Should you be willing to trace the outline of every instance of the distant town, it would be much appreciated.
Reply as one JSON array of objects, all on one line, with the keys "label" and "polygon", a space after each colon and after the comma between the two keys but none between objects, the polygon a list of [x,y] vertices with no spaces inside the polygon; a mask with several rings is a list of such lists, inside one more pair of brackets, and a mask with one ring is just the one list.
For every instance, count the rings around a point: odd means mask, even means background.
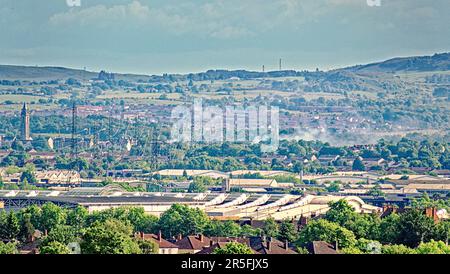
[{"label": "distant town", "polygon": [[[345,117],[349,110],[342,106],[304,108],[304,132],[318,132],[317,139],[294,138],[299,119],[289,114],[281,117],[283,134],[276,152],[263,152],[260,143],[238,142],[173,142],[170,138],[170,111],[177,104],[189,105],[198,88],[207,90],[191,75],[184,86],[160,85],[152,90],[116,79],[113,73],[100,72],[95,78],[88,80],[69,78],[63,84],[59,81],[29,82],[2,81],[4,87],[25,86],[13,92],[16,101],[7,100],[0,103],[3,125],[0,131],[0,236],[0,253],[43,254],[85,253],[204,254],[375,254],[449,253],[450,145],[445,135],[424,137],[419,132],[408,134],[397,129],[398,136],[386,134],[377,140],[348,144],[327,140],[340,138],[339,132],[364,131],[368,121]],[[116,85],[121,89],[122,99],[105,104],[92,104],[79,98],[93,94],[107,96],[117,94]],[[231,98],[240,98],[232,90],[247,90],[241,86],[241,79],[234,76],[228,79]],[[323,123],[330,114],[338,130],[324,134],[331,129]],[[34,90],[40,86],[41,94],[25,94],[30,87]],[[121,241],[103,241],[102,237],[120,237]],[[178,90],[187,96],[170,99]],[[386,122],[382,131],[394,130]],[[204,104],[218,103],[212,99]],[[135,92],[126,86],[137,87]],[[7,87],[2,94],[12,91]],[[39,96],[39,101],[29,100]]]}]

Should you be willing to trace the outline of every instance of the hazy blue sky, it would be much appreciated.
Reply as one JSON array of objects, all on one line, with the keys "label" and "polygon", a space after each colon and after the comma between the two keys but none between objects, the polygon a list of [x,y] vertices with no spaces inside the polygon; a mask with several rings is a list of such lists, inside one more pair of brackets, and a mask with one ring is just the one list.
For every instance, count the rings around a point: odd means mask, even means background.
[{"label": "hazy blue sky", "polygon": [[120,72],[153,73],[200,71],[219,68],[260,70],[263,64],[267,70],[277,69],[278,59],[282,57],[284,69],[327,69],[341,66],[365,63],[397,56],[419,55],[450,51],[450,0],[381,0],[381,7],[370,7],[365,0],[138,0],[81,0],[80,7],[69,7],[65,0],[0,0],[0,64],[53,65],[81,68],[86,66],[88,70],[106,70]]}]

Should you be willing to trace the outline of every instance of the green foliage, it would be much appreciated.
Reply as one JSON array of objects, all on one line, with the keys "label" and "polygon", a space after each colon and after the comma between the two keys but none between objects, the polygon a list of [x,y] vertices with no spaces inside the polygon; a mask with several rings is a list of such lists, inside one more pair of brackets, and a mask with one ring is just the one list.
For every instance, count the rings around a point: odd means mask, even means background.
[{"label": "green foliage", "polygon": [[0,241],[0,255],[11,254],[17,254],[18,252],[17,248],[15,243],[11,242],[7,243],[2,243],[4,242]]},{"label": "green foliage", "polygon": [[30,184],[35,184],[37,181],[33,172],[32,171],[27,169],[22,174],[20,180],[22,183],[25,182],[26,182]]},{"label": "green foliage", "polygon": [[146,213],[145,212],[144,208],[140,207],[133,207],[128,209],[128,216],[127,218],[133,226],[134,227],[134,231],[137,231],[147,233],[155,233],[157,229],[158,225],[158,219],[156,216],[150,215]]},{"label": "green foliage", "polygon": [[435,231],[435,225],[433,219],[427,216],[420,210],[412,209],[400,215],[399,223],[398,227],[399,233],[399,237],[398,242],[406,245],[410,247],[417,247],[421,242],[425,242],[431,240],[434,235]]},{"label": "green foliage", "polygon": [[241,235],[241,226],[238,224],[232,221],[222,221],[214,220],[209,222],[205,229],[204,234],[208,236],[214,236],[233,237],[237,237]]},{"label": "green foliage", "polygon": [[42,218],[42,209],[39,207],[35,205],[32,205],[20,211],[23,217],[21,218],[24,218],[28,215],[31,225],[36,229],[42,230],[42,226],[41,222]]},{"label": "green foliage", "polygon": [[268,217],[264,222],[263,232],[265,236],[270,237],[278,237],[279,232],[279,228],[278,224],[273,217]]},{"label": "green foliage", "polygon": [[381,189],[379,185],[376,185],[376,186],[368,191],[367,194],[375,197],[381,197],[385,196],[385,195]]},{"label": "green foliage", "polygon": [[444,221],[440,221],[436,226],[435,229],[435,234],[434,239],[446,242],[449,242],[450,232],[450,221],[448,220]]},{"label": "green foliage", "polygon": [[159,248],[157,244],[155,242],[147,240],[141,239],[137,239],[137,243],[143,255],[144,254],[158,254],[159,250]]},{"label": "green foliage", "polygon": [[279,235],[278,236],[280,240],[284,242],[285,241],[292,242],[296,241],[297,237],[297,231],[292,221],[288,220],[283,220],[283,221],[280,225],[279,231]]},{"label": "green foliage", "polygon": [[48,233],[48,234],[43,241],[43,245],[47,245],[52,242],[57,242],[66,245],[76,240],[76,231],[74,227],[65,225],[59,225],[55,227]]},{"label": "green foliage", "polygon": [[336,202],[330,203],[330,210],[325,214],[324,218],[330,222],[334,222],[347,229],[353,232],[357,238],[361,238],[378,239],[379,231],[379,226],[380,220],[377,215],[367,214],[359,214],[354,211],[353,207],[350,206],[347,201],[342,199]]},{"label": "green foliage", "polygon": [[251,248],[244,244],[235,242],[229,242],[231,243],[227,243],[223,248],[216,248],[213,252],[213,254],[229,254],[227,255],[236,254],[253,254],[253,252],[251,249]]},{"label": "green foliage", "polygon": [[16,214],[12,211],[8,213],[4,211],[0,211],[0,239],[8,240],[10,241],[17,240],[18,237],[20,233],[21,228],[19,220]]},{"label": "green foliage", "polygon": [[60,242],[54,241],[50,241],[52,242],[48,242],[43,245],[39,247],[40,254],[70,254],[70,251],[66,244],[64,244]]},{"label": "green foliage", "polygon": [[40,224],[43,230],[51,231],[54,227],[61,225],[64,225],[66,222],[67,214],[66,210],[52,203],[47,203],[42,206],[42,209],[40,219]]},{"label": "green foliage", "polygon": [[343,249],[339,250],[339,253],[346,254],[365,254],[364,252],[357,247],[347,247],[345,248],[341,248]]},{"label": "green foliage", "polygon": [[27,240],[31,239],[35,231],[35,228],[31,221],[32,217],[33,216],[29,213],[23,212],[19,212],[20,228],[21,226],[20,234],[19,238],[22,240]]},{"label": "green foliage", "polygon": [[118,220],[109,219],[102,223],[96,222],[91,227],[87,228],[83,236],[83,239],[81,243],[81,249],[83,254],[140,254],[141,252],[138,243],[131,237],[132,227]]},{"label": "green foliage", "polygon": [[241,229],[240,236],[247,237],[256,237],[261,235],[262,233],[261,229],[257,228],[253,228],[252,226],[248,225],[244,225],[240,227],[242,228]]},{"label": "green foliage", "polygon": [[118,208],[113,208],[93,213],[88,216],[86,222],[87,224],[91,224],[95,222],[103,222],[109,219],[115,219],[130,223],[135,231],[147,233],[155,233],[157,230],[158,223],[158,218],[154,216],[145,213],[144,209],[141,207],[122,207]]},{"label": "green foliage", "polygon": [[305,255],[309,254],[309,252],[307,248],[301,247],[297,247],[296,250],[297,253],[300,254]]},{"label": "green foliage", "polygon": [[356,215],[355,211],[354,211],[353,207],[350,206],[346,200],[342,199],[341,200],[334,202],[330,202],[329,206],[330,208],[327,212],[324,217],[327,221],[334,222],[342,226],[344,225]]},{"label": "green foliage", "polygon": [[366,169],[366,168],[363,162],[360,157],[357,157],[353,162],[352,166],[352,170],[357,171],[365,171]]},{"label": "green foliage", "polygon": [[87,209],[86,208],[81,206],[77,206],[76,208],[69,211],[67,215],[67,224],[78,229],[79,229],[83,228],[86,224],[87,219],[89,214]]},{"label": "green foliage", "polygon": [[427,193],[424,193],[422,197],[413,199],[411,203],[412,207],[419,209],[433,208],[450,210],[450,199],[431,199]]},{"label": "green foliage", "polygon": [[356,244],[355,247],[359,249],[362,252],[366,254],[381,254],[382,250],[382,246],[380,242],[372,240],[368,240],[363,238],[359,238],[361,239],[358,239]]},{"label": "green foliage", "polygon": [[354,233],[347,229],[342,227],[335,223],[328,221],[324,219],[314,220],[309,223],[301,230],[299,234],[299,238],[298,242],[300,246],[304,246],[309,243],[313,241],[325,241],[331,243],[338,243],[339,248],[353,247],[356,243],[356,239]]},{"label": "green foliage", "polygon": [[201,182],[194,180],[194,181],[190,183],[188,190],[189,193],[201,193],[206,191],[206,186]]},{"label": "green foliage", "polygon": [[339,181],[335,181],[328,184],[330,185],[326,187],[326,190],[329,192],[339,192],[341,188],[340,182]]},{"label": "green foliage", "polygon": [[396,214],[397,213],[393,213],[388,216],[382,219],[379,226],[380,235],[378,239],[381,242],[387,244],[392,244],[399,243],[399,231],[400,215]]},{"label": "green foliage", "polygon": [[437,241],[431,240],[431,241],[426,243],[422,243],[418,246],[416,250],[417,254],[450,254],[450,247],[445,243],[441,241]]},{"label": "green foliage", "polygon": [[165,237],[171,237],[180,234],[184,236],[189,235],[203,233],[207,225],[209,220],[206,214],[201,210],[197,208],[193,209],[185,205],[173,204],[171,208],[163,213],[160,218],[159,222],[159,226],[162,232]]},{"label": "green foliage", "polygon": [[416,252],[415,250],[404,245],[385,245],[383,246],[382,247],[382,254],[416,254]]}]

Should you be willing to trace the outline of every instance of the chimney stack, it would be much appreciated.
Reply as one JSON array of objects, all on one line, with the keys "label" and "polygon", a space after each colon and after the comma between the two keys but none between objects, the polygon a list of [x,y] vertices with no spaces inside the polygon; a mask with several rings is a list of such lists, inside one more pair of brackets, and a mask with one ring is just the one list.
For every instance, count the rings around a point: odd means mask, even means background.
[{"label": "chimney stack", "polygon": [[177,240],[181,240],[182,238],[182,234],[180,233],[179,235],[178,233]]},{"label": "chimney stack", "polygon": [[203,241],[204,237],[203,239],[203,234],[199,234],[199,239],[202,243]]},{"label": "chimney stack", "polygon": [[285,240],[284,246],[286,251],[287,250],[289,249],[289,244],[288,240]]},{"label": "chimney stack", "polygon": [[162,240],[162,232],[160,229],[158,236],[158,241],[161,242]]}]

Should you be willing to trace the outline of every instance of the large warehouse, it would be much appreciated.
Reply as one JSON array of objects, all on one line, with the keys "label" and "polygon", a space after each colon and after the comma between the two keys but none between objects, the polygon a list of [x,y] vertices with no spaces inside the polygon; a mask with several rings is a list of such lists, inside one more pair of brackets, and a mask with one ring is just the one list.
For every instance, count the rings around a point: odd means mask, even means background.
[{"label": "large warehouse", "polygon": [[0,205],[7,210],[16,210],[33,204],[40,205],[50,202],[66,207],[74,207],[78,205],[86,207],[90,212],[123,206],[134,206],[143,207],[147,213],[158,216],[166,210],[173,204],[183,204],[204,210],[210,217],[220,219],[252,219],[257,220],[264,219],[270,216],[279,220],[286,218],[299,218],[303,216],[317,216],[327,211],[329,202],[345,198],[359,213],[369,213],[379,211],[380,208],[364,203],[360,198],[353,196],[300,196],[285,194],[226,193],[160,193],[138,192],[126,192],[117,187],[107,187],[103,188],[76,188],[69,191],[47,191],[35,190],[28,191],[14,190],[0,190]]}]

